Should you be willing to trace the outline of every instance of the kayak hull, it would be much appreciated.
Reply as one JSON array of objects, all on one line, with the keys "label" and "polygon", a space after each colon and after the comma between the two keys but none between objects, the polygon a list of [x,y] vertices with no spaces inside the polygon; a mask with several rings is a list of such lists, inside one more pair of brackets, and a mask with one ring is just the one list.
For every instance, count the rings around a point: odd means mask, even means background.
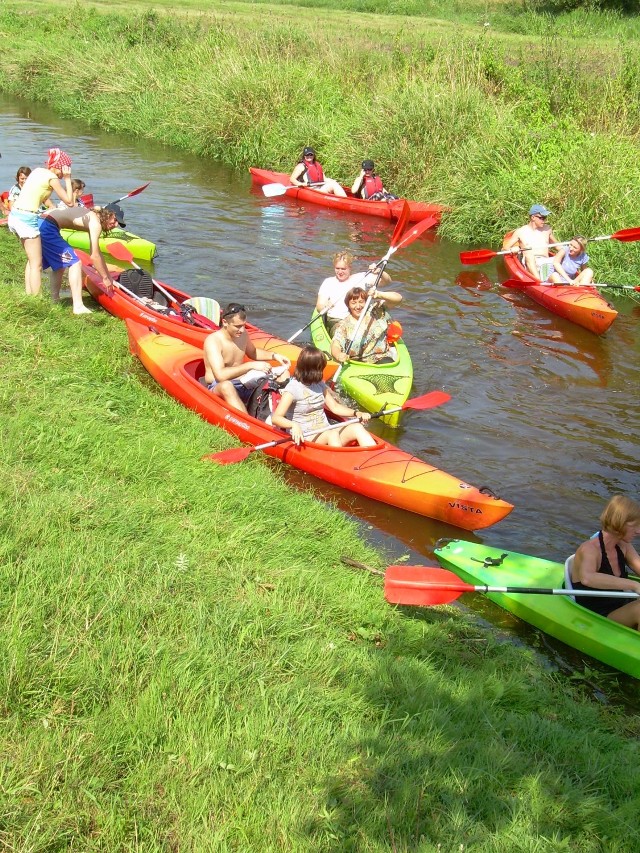
[{"label": "kayak hull", "polygon": [[[213,322],[198,314],[197,322],[202,325],[194,325],[185,321],[181,315],[166,315],[152,309],[116,287],[111,294],[107,293],[98,274],[93,267],[83,266],[84,286],[93,298],[109,313],[123,320],[132,320],[154,328],[160,333],[177,338],[199,348],[203,347],[207,336],[218,328]],[[288,358],[294,365],[297,360],[300,348],[262,330],[253,324],[247,323],[248,333],[255,346],[271,352],[276,352]],[[188,294],[171,285],[161,282],[162,286],[179,305],[189,298]],[[337,368],[337,362],[330,361],[324,371],[324,380],[330,380]]]},{"label": "kayak hull", "polygon": [[[151,261],[156,256],[156,244],[121,229],[113,229],[108,236],[101,236],[99,243],[102,252],[108,254],[108,246],[116,242],[120,242],[126,245],[134,257],[143,260]],[[81,249],[90,252],[90,241],[88,232],[65,229],[61,229],[61,235],[72,247]]]},{"label": "kayak hull", "polygon": [[[513,509],[512,505],[466,484],[376,437],[376,445],[371,448],[350,447],[342,448],[321,447],[308,441],[298,448],[291,441],[268,449],[264,452],[322,480],[370,498],[469,530],[481,529],[500,521]],[[255,446],[282,438],[283,433],[252,417],[228,406],[221,398],[210,393],[199,381],[204,372],[202,352],[178,339],[156,334],[143,325],[127,320],[130,348],[154,379],[173,397],[211,423],[220,426],[244,442]]]},{"label": "kayak hull", "polygon": [[[488,597],[501,607],[566,644],[620,671],[640,679],[640,633],[590,611],[566,596],[487,593]],[[552,588],[561,588],[563,584],[564,568],[562,564],[480,544],[458,541],[454,541],[435,549],[436,557],[442,566],[453,571],[467,582],[492,586],[522,586]],[[488,559],[498,561],[500,565],[486,565]]]},{"label": "kayak hull", "polygon": [[511,277],[526,284],[522,291],[536,302],[557,315],[587,329],[596,334],[602,334],[608,330],[618,313],[612,305],[606,301],[594,286],[573,286],[545,285],[535,279],[515,255],[505,255],[504,261]]},{"label": "kayak hull", "polygon": [[[317,204],[337,210],[346,212],[380,217],[391,220],[397,220],[402,212],[404,200],[400,199],[391,202],[381,201],[370,201],[358,198],[352,195],[348,187],[343,187],[347,193],[346,198],[324,193],[309,187],[290,187],[290,175],[252,167],[249,170],[254,183],[260,186],[273,183],[280,183],[289,187],[283,195],[304,202]],[[443,212],[449,209],[445,206],[420,202],[408,201],[410,209],[409,222],[419,222],[430,216],[434,217],[434,226],[439,224]]]},{"label": "kayak hull", "polygon": [[[340,373],[339,382],[347,394],[366,411],[377,412],[384,408],[390,408],[403,405],[409,397],[413,382],[413,367],[409,352],[403,341],[399,340],[394,346],[397,357],[394,362],[387,364],[368,364],[351,360]],[[310,327],[314,345],[330,356],[331,341],[324,320],[314,311],[312,316],[313,321]],[[381,419],[391,427],[397,427],[401,412],[397,412]]]}]

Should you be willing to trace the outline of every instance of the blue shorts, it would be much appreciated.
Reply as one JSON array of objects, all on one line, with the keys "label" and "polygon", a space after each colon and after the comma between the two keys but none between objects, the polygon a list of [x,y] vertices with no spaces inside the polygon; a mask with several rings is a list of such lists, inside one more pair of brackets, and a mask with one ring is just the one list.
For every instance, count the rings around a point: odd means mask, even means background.
[{"label": "blue shorts", "polygon": [[40,219],[39,228],[42,246],[43,269],[48,269],[57,270],[73,266],[80,261],[75,252],[62,237],[58,224],[44,217]]},{"label": "blue shorts", "polygon": [[[253,392],[254,388],[248,388],[238,379],[230,380],[237,392],[243,404],[247,404]],[[209,391],[213,391],[215,387],[219,384],[217,380],[215,380],[207,386]]]}]

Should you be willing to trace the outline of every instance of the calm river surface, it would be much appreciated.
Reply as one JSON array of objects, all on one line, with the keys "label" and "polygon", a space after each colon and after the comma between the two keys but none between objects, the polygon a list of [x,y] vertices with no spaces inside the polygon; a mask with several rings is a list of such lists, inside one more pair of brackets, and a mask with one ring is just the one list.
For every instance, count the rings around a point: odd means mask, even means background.
[{"label": "calm river surface", "polygon": [[[602,339],[549,313],[522,294],[491,285],[501,277],[495,262],[466,270],[459,264],[458,252],[467,248],[428,234],[392,257],[388,270],[405,299],[394,315],[401,321],[415,366],[414,395],[441,388],[453,395],[450,403],[431,412],[406,414],[401,429],[392,430],[377,422],[374,429],[396,444],[475,485],[489,487],[516,506],[512,514],[496,527],[473,534],[382,506],[292,472],[289,482],[314,489],[363,521],[365,532],[393,559],[408,553],[411,563],[431,559],[434,541],[443,536],[469,539],[562,561],[597,526],[599,513],[609,496],[617,492],[640,498],[640,423],[638,397],[640,346],[638,302],[616,299],[620,316]],[[285,338],[308,321],[321,279],[332,274],[332,254],[346,246],[358,257],[355,270],[385,255],[393,228],[386,222],[331,212],[291,200],[267,199],[253,187],[247,174],[155,144],[89,130],[85,126],[58,118],[45,106],[0,98],[0,188],[9,189],[19,165],[40,166],[48,146],[60,146],[72,154],[73,176],[83,179],[99,204],[110,201],[151,180],[146,192],[123,203],[128,229],[158,243],[154,274],[193,293],[215,297],[220,303],[241,299],[255,324]],[[510,626],[515,622],[478,596],[469,602],[488,618]],[[620,222],[614,228],[631,227],[640,223]]]}]

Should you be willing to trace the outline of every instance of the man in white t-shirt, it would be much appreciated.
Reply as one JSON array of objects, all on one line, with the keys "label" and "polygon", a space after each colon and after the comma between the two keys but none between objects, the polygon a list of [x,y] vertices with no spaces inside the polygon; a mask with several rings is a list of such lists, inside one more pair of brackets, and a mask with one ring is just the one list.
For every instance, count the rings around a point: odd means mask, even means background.
[{"label": "man in white t-shirt", "polygon": [[534,204],[529,211],[529,222],[514,231],[503,243],[503,250],[511,250],[513,254],[523,253],[523,262],[530,274],[540,281],[547,281],[554,270],[553,263],[549,255],[549,245],[558,241],[546,221],[551,212],[542,204]]},{"label": "man in white t-shirt", "polygon": [[[366,290],[375,283],[377,275],[377,269],[375,264],[371,264],[367,271],[352,274],[351,270],[354,258],[348,251],[339,251],[333,258],[335,275],[324,280],[319,290],[316,306],[316,311],[321,314],[325,312],[326,324],[330,334],[338,322],[348,316],[348,310],[344,300],[350,289],[357,286]],[[380,281],[386,284],[391,283],[391,277],[383,271]]]}]

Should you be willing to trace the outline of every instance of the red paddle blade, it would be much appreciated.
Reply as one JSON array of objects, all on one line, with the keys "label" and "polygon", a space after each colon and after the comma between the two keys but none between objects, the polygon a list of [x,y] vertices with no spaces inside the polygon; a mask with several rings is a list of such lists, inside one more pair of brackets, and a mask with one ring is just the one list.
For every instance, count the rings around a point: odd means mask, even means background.
[{"label": "red paddle blade", "polygon": [[402,407],[404,409],[409,409],[422,410],[439,406],[451,400],[451,395],[442,391],[433,391],[421,396],[405,401]]},{"label": "red paddle blade", "polygon": [[396,565],[387,567],[385,576],[384,591],[386,600],[391,603],[420,606],[432,606],[446,604],[456,600],[463,592],[474,591],[475,587],[460,580],[456,575],[451,572],[436,566],[406,566]]},{"label": "red paddle blade", "polygon": [[143,191],[149,186],[150,182],[148,182],[143,185],[135,189],[119,200],[121,201],[133,197],[139,194]]},{"label": "red paddle blade", "polygon": [[257,448],[250,446],[248,447],[239,447],[212,454],[207,454],[201,458],[204,461],[208,461],[223,465],[232,464],[243,461]]},{"label": "red paddle blade", "polygon": [[395,226],[390,245],[393,246],[400,240],[403,234],[410,215],[410,207],[406,199],[403,202],[401,211]]},{"label": "red paddle blade", "polygon": [[461,252],[459,256],[461,263],[465,265],[470,265],[486,263],[496,257],[499,253],[495,251],[487,249],[480,249],[466,252]]},{"label": "red paddle blade", "polygon": [[518,289],[524,289],[533,285],[538,285],[542,282],[531,280],[533,281],[528,282],[517,279],[510,279],[501,283],[501,286]]},{"label": "red paddle blade", "polygon": [[438,218],[432,215],[426,217],[406,231],[396,248],[402,248],[406,247],[416,240],[422,233],[438,224]]},{"label": "red paddle blade", "polygon": [[93,262],[91,257],[87,253],[82,250],[78,249],[74,249],[75,253],[82,263],[87,266],[93,266]]},{"label": "red paddle blade", "polygon": [[132,262],[134,257],[131,251],[121,242],[117,241],[118,242],[111,243],[107,245],[107,252],[115,258],[122,261]]}]

